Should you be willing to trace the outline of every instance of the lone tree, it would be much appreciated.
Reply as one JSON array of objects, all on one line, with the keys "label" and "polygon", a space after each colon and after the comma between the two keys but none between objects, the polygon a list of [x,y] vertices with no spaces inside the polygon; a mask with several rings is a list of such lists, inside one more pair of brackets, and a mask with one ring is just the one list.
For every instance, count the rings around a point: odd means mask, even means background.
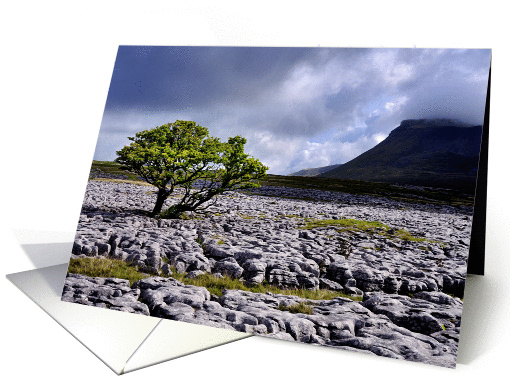
[{"label": "lone tree", "polygon": [[164,214],[169,217],[179,217],[183,212],[190,211],[201,212],[214,203],[214,197],[224,191],[251,188],[260,186],[250,181],[263,177],[268,169],[258,160],[244,153],[245,138],[238,136],[228,139],[228,142],[222,142],[217,138],[209,136],[208,129],[192,121],[177,121],[137,133],[135,137],[127,137],[133,143],[116,152],[118,156],[115,161],[127,169],[141,176],[144,180],[158,188],[157,199],[151,217],[160,214],[164,202],[177,187],[185,189],[182,199]]}]

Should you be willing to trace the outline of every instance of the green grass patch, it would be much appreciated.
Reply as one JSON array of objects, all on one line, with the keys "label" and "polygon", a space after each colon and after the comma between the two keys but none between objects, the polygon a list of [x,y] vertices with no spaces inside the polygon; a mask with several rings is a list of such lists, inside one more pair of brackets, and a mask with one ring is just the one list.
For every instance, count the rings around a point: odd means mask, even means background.
[{"label": "green grass patch", "polygon": [[278,309],[282,311],[287,311],[294,314],[297,313],[309,314],[307,315],[313,314],[313,309],[311,305],[304,302],[300,302],[300,303],[288,306],[285,306],[281,304],[279,305]]},{"label": "green grass patch", "polygon": [[115,162],[109,161],[98,161],[94,160],[91,167],[91,170],[98,170],[107,175],[117,176],[118,175],[126,176],[128,180],[139,181],[138,175],[126,170],[121,169],[121,165]]},{"label": "green grass patch", "polygon": [[[339,232],[343,232],[351,230],[356,230],[374,234],[377,233],[391,239],[392,238],[397,238],[404,241],[417,242],[423,242],[438,243],[444,245],[444,243],[431,239],[413,236],[411,233],[403,229],[393,230],[385,224],[377,221],[365,221],[353,219],[325,220],[315,219],[305,219],[305,224],[298,228],[305,229],[311,229],[323,227],[336,227]],[[376,250],[380,250],[380,248],[376,248]]]},{"label": "green grass patch", "polygon": [[[215,234],[217,235],[213,235],[212,238],[213,239],[217,240],[217,244],[219,245],[223,244],[227,244],[226,243],[223,237],[219,235]],[[202,243],[198,243],[201,244],[202,246]]]},{"label": "green grass patch", "polygon": [[150,276],[149,274],[140,272],[134,267],[129,265],[121,260],[98,258],[77,258],[75,259],[71,259],[69,264],[68,273],[82,274],[90,277],[115,278],[129,280],[130,285],[139,280]]},{"label": "green grass patch", "polygon": [[413,236],[412,234],[407,231],[403,229],[398,229],[400,230],[395,231],[394,235],[398,238],[405,241],[420,242],[430,241],[429,239],[423,238]]},{"label": "green grass patch", "polygon": [[326,227],[331,226],[343,228],[351,228],[363,231],[383,230],[387,230],[390,228],[388,226],[380,222],[376,221],[365,221],[353,219],[340,219],[336,220],[328,219],[320,220],[322,219],[306,219],[305,225],[299,228],[306,229],[311,229],[321,227]]},{"label": "green grass patch", "polygon": [[224,289],[249,291],[255,293],[265,293],[269,292],[275,294],[298,296],[305,299],[314,300],[329,300],[338,297],[346,297],[353,300],[361,301],[362,296],[352,296],[337,292],[324,289],[320,290],[294,289],[282,289],[266,283],[259,284],[252,286],[248,286],[238,279],[233,279],[227,276],[220,278],[207,273],[191,279],[187,278],[185,273],[181,274],[173,271],[172,277],[186,284],[204,287],[217,296],[222,296]]},{"label": "green grass patch", "polygon": [[115,183],[119,184],[122,183],[127,183],[137,185],[145,186],[149,186],[153,187],[151,184],[138,180],[118,179],[102,178],[92,178],[88,180]]},{"label": "green grass patch", "polygon": [[[287,289],[283,289],[264,283],[248,287],[242,281],[225,276],[221,278],[206,273],[195,278],[187,278],[187,273],[179,273],[175,272],[175,268],[171,267],[172,271],[172,278],[182,282],[187,285],[191,285],[205,287],[209,292],[218,296],[222,296],[224,289],[249,291],[255,293],[265,293],[269,292],[275,294],[298,296],[298,297],[311,300],[328,300],[339,297],[345,297],[357,301],[361,301],[362,296],[352,296],[341,293],[328,290]],[[140,272],[134,267],[127,264],[121,260],[102,258],[78,258],[76,259],[71,259],[68,272],[85,275],[91,277],[101,277],[106,278],[111,277],[129,280],[130,285],[141,279],[156,276]]]}]

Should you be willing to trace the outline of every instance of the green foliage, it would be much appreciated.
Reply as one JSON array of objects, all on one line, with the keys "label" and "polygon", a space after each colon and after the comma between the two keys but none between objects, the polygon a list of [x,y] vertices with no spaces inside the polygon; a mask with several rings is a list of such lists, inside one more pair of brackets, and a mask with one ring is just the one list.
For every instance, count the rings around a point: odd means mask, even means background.
[{"label": "green foliage", "polygon": [[193,122],[177,121],[173,124],[168,124],[136,133],[135,137],[127,137],[133,142],[116,153],[118,157],[115,162],[122,164],[127,169],[136,173],[159,189],[165,189],[169,183],[178,184],[189,180],[185,171],[188,167],[197,166],[208,148],[215,144],[218,140],[210,139],[202,143],[208,136],[207,129]]},{"label": "green foliage", "polygon": [[297,304],[287,306],[280,304],[277,308],[282,311],[287,311],[294,314],[297,313],[309,314],[307,315],[313,314],[313,309],[311,305],[306,303],[302,301]]},{"label": "green foliage", "polygon": [[265,176],[267,168],[258,160],[244,153],[245,138],[238,136],[230,138],[224,144],[217,138],[209,136],[208,129],[192,121],[178,121],[137,133],[135,137],[129,137],[132,143],[117,152],[116,162],[121,164],[124,168],[141,176],[144,180],[158,188],[158,197],[152,216],[159,214],[165,200],[177,187],[184,188],[184,194],[179,202],[168,210],[166,216],[177,218],[185,211],[202,211],[208,207],[207,202],[224,191],[257,187],[259,185],[251,181]]}]

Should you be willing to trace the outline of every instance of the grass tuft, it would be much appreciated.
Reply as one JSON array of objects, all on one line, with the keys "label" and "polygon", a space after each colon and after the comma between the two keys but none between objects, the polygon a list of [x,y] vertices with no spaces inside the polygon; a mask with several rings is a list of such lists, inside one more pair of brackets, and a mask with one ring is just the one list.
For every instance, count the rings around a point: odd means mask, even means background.
[{"label": "grass tuft", "polygon": [[353,228],[358,230],[367,231],[372,231],[381,229],[383,230],[387,230],[390,228],[388,226],[380,222],[376,221],[365,221],[353,219],[340,219],[336,220],[320,219],[307,219],[304,226],[299,228],[306,229],[311,229],[321,227],[334,226],[344,228]]},{"label": "grass tuft", "polygon": [[416,237],[407,231],[403,229],[398,229],[400,230],[395,231],[394,235],[398,238],[405,241],[419,242],[432,241],[425,238]]},{"label": "grass tuft", "polygon": [[[238,279],[233,279],[227,276],[221,277],[216,277],[211,274],[206,273],[195,278],[189,279],[186,273],[177,273],[173,267],[171,267],[172,273],[171,277],[187,285],[191,285],[205,287],[209,292],[218,296],[223,296],[223,289],[232,290],[240,290],[263,294],[269,292],[275,294],[298,296],[305,299],[314,300],[328,300],[339,297],[346,297],[356,301],[361,301],[361,296],[352,296],[324,289],[320,290],[294,289],[283,289],[265,283],[252,286],[248,286]],[[68,271],[70,273],[81,274],[92,277],[111,277],[129,280],[131,286],[135,281],[153,276],[139,271],[134,267],[127,264],[124,261],[105,258],[79,258],[75,259],[71,259]]]},{"label": "grass tuft", "polygon": [[109,278],[109,277],[129,280],[130,285],[139,280],[145,278],[150,277],[150,274],[139,272],[136,267],[131,266],[121,260],[108,259],[102,258],[76,258],[69,261],[68,273],[82,274],[91,277],[96,277]]},{"label": "grass tuft", "polygon": [[300,303],[288,306],[287,306],[280,304],[277,308],[281,311],[287,311],[294,314],[298,313],[309,314],[307,315],[313,314],[313,309],[311,305],[306,303],[307,302],[298,302]]},{"label": "grass tuft", "polygon": [[299,227],[302,229],[311,229],[323,227],[338,227],[338,231],[353,230],[363,231],[369,233],[377,233],[388,238],[397,238],[404,241],[419,242],[426,242],[444,244],[444,243],[435,240],[414,236],[409,232],[403,229],[393,230],[385,224],[377,221],[365,221],[353,219],[326,220],[314,219],[306,219],[304,226]]},{"label": "grass tuft", "polygon": [[325,289],[319,290],[297,289],[281,289],[276,286],[265,283],[249,286],[237,279],[233,279],[228,276],[224,276],[220,278],[207,273],[188,280],[185,273],[178,273],[172,268],[172,277],[185,284],[204,287],[217,296],[223,296],[223,289],[232,290],[240,290],[263,294],[269,292],[275,294],[298,296],[298,297],[311,300],[328,300],[339,297],[346,297],[353,300],[359,301],[363,298],[359,296],[352,296],[337,292]]}]

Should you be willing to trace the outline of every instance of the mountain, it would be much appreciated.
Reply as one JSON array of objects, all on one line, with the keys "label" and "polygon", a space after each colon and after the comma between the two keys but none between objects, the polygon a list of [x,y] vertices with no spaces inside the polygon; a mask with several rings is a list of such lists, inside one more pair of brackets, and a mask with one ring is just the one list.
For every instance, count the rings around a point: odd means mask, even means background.
[{"label": "mountain", "polygon": [[304,169],[294,173],[290,174],[290,176],[303,176],[310,177],[317,176],[325,172],[332,170],[337,167],[341,165],[337,164],[335,165],[331,165],[323,167],[311,168]]},{"label": "mountain", "polygon": [[482,126],[472,126],[455,120],[445,119],[411,119],[402,121],[400,125],[392,131],[386,139],[371,149],[346,163],[325,171],[314,169],[321,177],[341,179],[348,179],[405,184],[456,189],[473,195],[475,190],[482,131]]}]

